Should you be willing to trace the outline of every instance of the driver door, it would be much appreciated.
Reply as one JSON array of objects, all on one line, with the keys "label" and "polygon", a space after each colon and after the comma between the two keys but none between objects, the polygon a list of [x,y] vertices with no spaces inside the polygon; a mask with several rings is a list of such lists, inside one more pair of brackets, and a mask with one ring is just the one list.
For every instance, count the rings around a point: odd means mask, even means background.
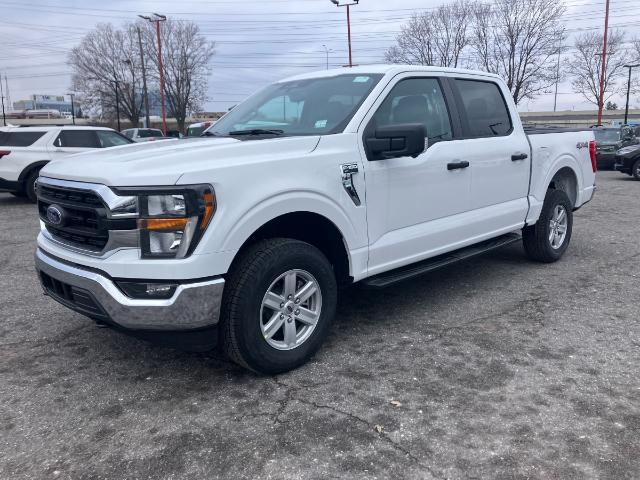
[{"label": "driver door", "polygon": [[364,122],[363,141],[370,137],[378,126],[420,123],[425,124],[427,135],[425,151],[415,158],[405,157],[365,161],[366,196],[369,243],[369,275],[380,273],[453,249],[468,238],[464,214],[470,211],[471,173],[465,164],[460,143],[457,139],[461,134],[451,95],[447,83],[436,77],[417,77],[407,74],[389,85]]}]

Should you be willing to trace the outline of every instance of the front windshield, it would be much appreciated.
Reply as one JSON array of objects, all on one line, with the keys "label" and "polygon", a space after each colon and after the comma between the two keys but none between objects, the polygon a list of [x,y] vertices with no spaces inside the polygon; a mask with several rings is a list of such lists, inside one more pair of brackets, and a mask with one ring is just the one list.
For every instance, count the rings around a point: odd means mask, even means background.
[{"label": "front windshield", "polygon": [[345,74],[340,76],[307,79],[274,84],[237,106],[218,121],[207,133],[219,136],[233,135],[243,131],[259,134],[296,135],[320,135],[340,132],[344,129],[361,104],[382,77],[380,74]]},{"label": "front windshield", "polygon": [[596,141],[601,142],[618,142],[620,139],[620,130],[616,129],[602,129],[600,130],[595,130],[595,137]]}]

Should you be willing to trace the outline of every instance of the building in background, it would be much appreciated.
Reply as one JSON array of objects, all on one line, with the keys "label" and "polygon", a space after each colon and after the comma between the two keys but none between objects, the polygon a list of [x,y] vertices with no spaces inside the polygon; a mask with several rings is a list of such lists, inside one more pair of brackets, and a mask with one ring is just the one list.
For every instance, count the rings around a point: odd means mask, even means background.
[{"label": "building in background", "polygon": [[[33,94],[30,99],[13,102],[13,108],[15,111],[44,110],[59,111],[62,116],[71,115],[71,102],[69,96],[59,95],[39,95]],[[78,116],[81,112],[80,105],[76,102],[74,105],[75,115]]]}]

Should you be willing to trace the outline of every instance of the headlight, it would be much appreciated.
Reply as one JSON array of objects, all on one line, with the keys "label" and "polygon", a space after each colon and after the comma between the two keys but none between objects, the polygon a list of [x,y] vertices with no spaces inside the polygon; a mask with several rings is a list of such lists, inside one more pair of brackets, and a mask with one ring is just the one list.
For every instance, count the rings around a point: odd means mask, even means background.
[{"label": "headlight", "polygon": [[[214,215],[216,207],[214,189],[208,185],[197,185],[160,188],[136,189],[135,193],[138,199],[138,217],[137,224],[140,234],[140,245],[142,258],[183,258],[192,253],[201,238]],[[133,193],[130,189],[117,189],[130,195]]]}]

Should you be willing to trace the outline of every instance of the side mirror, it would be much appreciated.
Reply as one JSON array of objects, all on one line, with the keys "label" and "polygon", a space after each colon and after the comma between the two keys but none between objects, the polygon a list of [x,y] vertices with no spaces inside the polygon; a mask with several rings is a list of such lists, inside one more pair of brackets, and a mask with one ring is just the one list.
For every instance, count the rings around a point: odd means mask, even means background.
[{"label": "side mirror", "polygon": [[385,159],[409,156],[414,158],[423,153],[426,147],[426,142],[427,134],[425,126],[419,123],[413,124],[403,124],[383,126],[376,128],[373,137],[366,138],[365,143],[368,153],[368,160],[381,160]]}]

